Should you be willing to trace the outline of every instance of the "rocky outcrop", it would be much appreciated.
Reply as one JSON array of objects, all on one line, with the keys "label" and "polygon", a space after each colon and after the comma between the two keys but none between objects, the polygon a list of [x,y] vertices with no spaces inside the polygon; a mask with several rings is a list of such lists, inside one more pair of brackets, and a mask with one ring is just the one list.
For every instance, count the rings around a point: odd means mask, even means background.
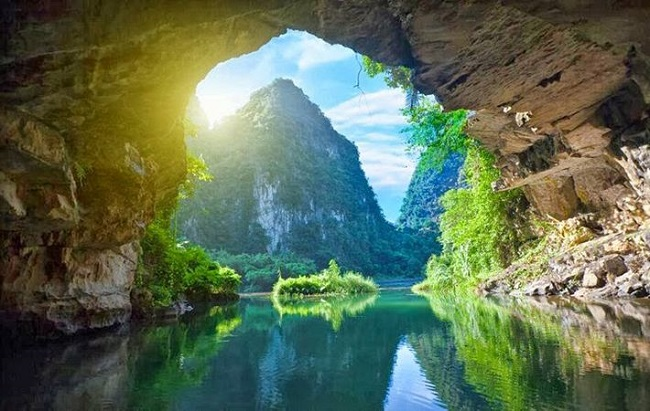
[{"label": "rocky outcrop", "polygon": [[[163,2],[148,0],[124,3],[71,0],[41,2],[7,1],[0,12],[0,216],[0,308],[3,317],[20,318],[28,312],[48,327],[69,331],[84,327],[120,322],[129,312],[129,302],[119,296],[129,287],[132,265],[115,250],[132,249],[158,206],[174,200],[184,172],[182,117],[195,85],[216,63],[254,50],[287,28],[305,29],[329,41],[338,42],[390,64],[406,64],[416,69],[415,82],[420,90],[437,95],[448,108],[462,107],[477,110],[468,130],[497,154],[508,186],[524,186],[528,197],[542,213],[565,219],[578,211],[612,210],[620,193],[630,191],[630,182],[616,161],[634,141],[648,139],[647,115],[650,84],[648,65],[650,9],[645,1],[553,0],[523,2],[489,0],[450,2],[407,0],[317,0]],[[103,320],[85,320],[94,308],[73,309],[49,319],[45,313],[57,307],[62,298],[76,306],[99,307]],[[126,280],[109,281],[106,267],[116,264]],[[64,291],[53,293],[46,288],[59,274]],[[90,286],[92,282],[121,285],[113,287]]]},{"label": "rocky outcrop", "polygon": [[[554,231],[547,235],[547,246],[542,256],[533,261],[516,263],[499,276],[486,282],[480,288],[483,292],[500,294],[505,293],[518,294],[522,293],[530,296],[551,295],[568,295],[588,299],[615,297],[650,297],[650,215],[649,210],[650,198],[648,188],[648,161],[650,157],[650,149],[646,144],[635,148],[623,147],[624,154],[618,163],[627,175],[627,184],[612,198],[616,206],[605,213],[583,215],[555,223]],[[531,272],[541,277],[528,284],[520,282],[517,274],[523,271]],[[609,190],[600,191],[600,196],[610,195]]]}]

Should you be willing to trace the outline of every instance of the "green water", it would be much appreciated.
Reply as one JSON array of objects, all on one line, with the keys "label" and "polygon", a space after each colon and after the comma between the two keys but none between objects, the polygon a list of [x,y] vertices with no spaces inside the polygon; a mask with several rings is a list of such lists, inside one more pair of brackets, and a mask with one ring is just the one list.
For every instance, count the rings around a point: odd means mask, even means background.
[{"label": "green water", "polygon": [[96,409],[189,410],[226,410],[255,409],[320,410],[518,409],[650,410],[650,307],[646,302],[612,302],[587,305],[567,300],[512,300],[425,298],[402,291],[386,291],[379,295],[350,299],[318,299],[289,304],[273,303],[266,297],[245,298],[233,306],[211,308],[174,323],[113,332],[105,335],[2,353],[0,409],[92,410]]}]

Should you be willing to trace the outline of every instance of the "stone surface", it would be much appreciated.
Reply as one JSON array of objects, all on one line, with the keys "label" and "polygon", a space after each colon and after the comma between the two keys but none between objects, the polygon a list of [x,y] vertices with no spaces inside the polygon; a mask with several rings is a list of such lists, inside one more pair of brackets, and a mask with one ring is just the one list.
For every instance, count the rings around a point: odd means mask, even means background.
[{"label": "stone surface", "polygon": [[559,177],[549,176],[542,180],[530,185],[525,188],[525,193],[537,210],[544,215],[549,215],[554,218],[562,220],[566,219],[574,215],[579,205],[579,201],[575,191],[573,181],[571,177],[563,176]]},{"label": "stone surface", "polygon": [[60,334],[71,334],[80,330],[106,327],[128,320],[131,313],[130,290],[137,263],[139,247],[137,241],[111,249],[89,249],[54,247],[43,245],[27,247],[9,247],[9,252],[6,258],[8,268],[2,279],[2,300],[4,305],[0,313],[2,321],[17,326],[29,333],[33,332],[45,336],[56,336]]},{"label": "stone surface", "polygon": [[[561,218],[571,217],[582,207],[592,207],[604,179],[574,181],[574,174],[595,157],[609,164],[629,152],[629,172],[619,171],[641,199],[645,194],[637,189],[642,176],[632,173],[649,167],[630,142],[648,129],[644,122],[650,86],[647,56],[650,52],[650,6],[647,2],[583,0],[437,2],[410,0],[306,0],[194,2],[87,2],[79,0],[38,2],[9,0],[2,3],[0,39],[0,243],[11,252],[0,255],[0,310],[14,314],[29,313],[65,331],[122,321],[128,312],[123,289],[129,290],[133,267],[113,251],[133,247],[157,208],[173,202],[185,173],[182,119],[187,101],[199,80],[217,63],[255,50],[289,27],[305,30],[385,62],[413,66],[418,89],[438,96],[447,108],[461,107],[478,110],[468,130],[499,157],[506,184],[529,186],[525,194],[540,211]],[[120,280],[113,281],[104,267],[118,264]],[[516,113],[533,112],[528,124],[517,125]],[[546,173],[549,183],[539,184],[538,173]],[[631,215],[629,225],[640,224],[636,215]],[[58,284],[56,293],[44,285]],[[502,112],[505,105],[513,108],[509,114]],[[606,181],[618,181],[614,172]]]},{"label": "stone surface", "polygon": [[600,268],[596,265],[591,265],[586,268],[583,276],[582,285],[583,287],[592,288],[600,287],[605,284],[604,271],[600,270]]},{"label": "stone surface", "polygon": [[[3,357],[3,369],[14,371],[9,378],[3,379],[3,397],[1,403],[3,409],[24,410],[52,409],[57,410],[121,410],[129,408],[128,390],[132,383],[133,361],[141,355],[135,350],[130,336],[122,329],[115,332],[89,336],[83,339],[69,340],[64,344],[52,344],[16,350],[16,355]],[[23,369],[27,372],[14,372]]]},{"label": "stone surface", "polygon": [[536,296],[553,295],[557,293],[557,289],[555,285],[549,278],[544,278],[539,280],[532,283],[525,289],[524,294],[530,296]]},{"label": "stone surface", "polygon": [[603,268],[606,273],[615,277],[620,275],[624,273],[628,270],[626,266],[622,257],[618,255],[610,255],[602,258],[599,262]]}]

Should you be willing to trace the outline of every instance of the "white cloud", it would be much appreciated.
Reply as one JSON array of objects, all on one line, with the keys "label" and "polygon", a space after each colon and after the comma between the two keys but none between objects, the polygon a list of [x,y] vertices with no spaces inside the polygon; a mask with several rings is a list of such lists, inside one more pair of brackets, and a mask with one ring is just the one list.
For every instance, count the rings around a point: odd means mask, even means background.
[{"label": "white cloud", "polygon": [[404,104],[405,96],[401,90],[395,89],[387,89],[371,93],[361,94],[325,111],[326,116],[331,120],[335,127],[341,129],[354,127],[389,126],[402,126],[406,125],[406,120],[400,111]]},{"label": "white cloud", "polygon": [[360,158],[364,170],[373,187],[380,188],[391,188],[398,191],[403,191],[408,185],[417,161],[406,153],[403,146],[384,144],[375,144],[368,142],[358,142]]},{"label": "white cloud", "polygon": [[378,132],[363,132],[363,130],[357,130],[357,132],[349,133],[347,137],[358,144],[366,142],[374,144],[387,144],[404,145],[404,140],[399,132],[394,133]]},{"label": "white cloud", "polygon": [[291,32],[287,35],[295,37],[296,41],[292,43],[290,47],[286,48],[283,54],[284,59],[295,61],[299,70],[306,70],[322,64],[332,63],[348,59],[354,57],[354,51],[340,45],[332,45],[310,34],[301,32]]}]

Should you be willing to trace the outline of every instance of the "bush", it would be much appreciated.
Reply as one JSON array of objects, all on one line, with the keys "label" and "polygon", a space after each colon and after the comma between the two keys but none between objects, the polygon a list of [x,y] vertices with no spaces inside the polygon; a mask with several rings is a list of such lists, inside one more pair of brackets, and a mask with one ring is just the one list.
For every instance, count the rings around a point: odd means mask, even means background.
[{"label": "bush", "polygon": [[444,250],[440,256],[432,256],[427,265],[427,280],[417,288],[421,290],[438,291],[472,287],[505,267],[516,257],[516,249],[530,237],[521,217],[525,203],[520,190],[497,192],[493,191],[492,184],[500,178],[500,171],[494,166],[495,160],[492,154],[479,147],[472,147],[468,150],[463,170],[466,187],[448,191],[441,199],[444,211],[440,220],[441,242]]},{"label": "bush", "polygon": [[[222,266],[215,262],[205,250],[198,245],[178,244],[165,222],[156,221],[147,228],[144,238],[141,240],[142,254],[135,285],[137,289],[146,290],[151,294],[153,307],[161,307],[168,306],[174,301],[185,295],[191,298],[230,297],[235,294],[241,282],[240,277],[234,270]],[[149,301],[148,298],[141,301]]]},{"label": "bush", "polygon": [[[500,178],[500,171],[496,168],[494,156],[465,134],[465,127],[469,112],[465,110],[446,111],[436,102],[425,99],[415,99],[415,104],[411,104],[403,111],[409,123],[405,130],[410,148],[420,154],[419,172],[431,168],[440,170],[448,159],[455,155],[466,156],[462,172],[465,179],[465,187],[448,191],[440,200],[444,210],[440,220],[440,242],[443,246],[442,255],[432,255],[427,265],[427,279],[414,288],[422,291],[467,289],[509,264],[517,257],[516,249],[531,237],[527,225],[522,216],[525,205],[522,194],[518,189],[496,193],[491,186]],[[372,77],[383,73],[388,85],[405,89],[413,89],[409,78],[403,68],[387,66],[364,57],[362,68]]]},{"label": "bush", "polygon": [[185,291],[188,296],[194,299],[208,299],[214,296],[228,296],[234,294],[241,282],[239,275],[231,268],[215,265],[211,267],[202,267],[197,270],[187,272],[185,278]]},{"label": "bush", "polygon": [[286,278],[309,274],[318,270],[314,261],[291,253],[278,255],[260,254],[231,254],[225,251],[212,252],[212,258],[223,265],[231,267],[242,275],[243,289],[246,292],[271,291],[279,276]]},{"label": "bush", "polygon": [[333,260],[331,260],[328,268],[324,269],[320,274],[316,274],[285,279],[280,278],[273,288],[274,297],[283,296],[329,295],[342,295],[372,293],[377,292],[378,288],[372,279],[365,277],[358,273],[352,272],[348,272],[342,275],[338,264]]}]

